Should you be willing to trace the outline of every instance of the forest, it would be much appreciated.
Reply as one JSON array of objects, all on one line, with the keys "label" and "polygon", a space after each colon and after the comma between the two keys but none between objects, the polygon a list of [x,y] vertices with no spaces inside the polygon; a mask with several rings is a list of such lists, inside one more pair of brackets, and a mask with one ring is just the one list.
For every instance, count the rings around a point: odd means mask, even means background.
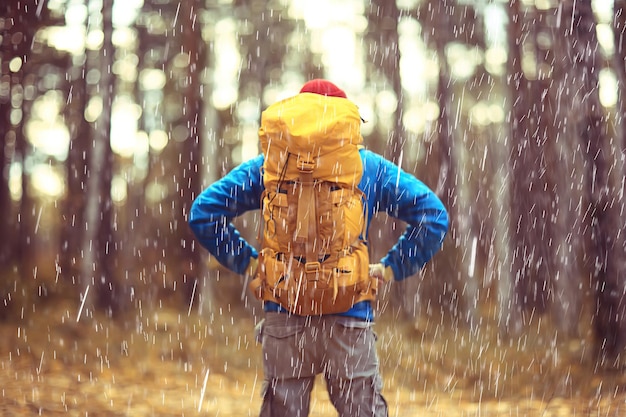
[{"label": "forest", "polygon": [[[452,220],[443,248],[418,276],[387,286],[379,301],[381,357],[389,379],[385,386],[398,408],[433,415],[452,409],[451,415],[497,415],[502,405],[514,402],[519,415],[557,415],[563,409],[583,415],[617,415],[625,409],[626,287],[626,37],[626,0],[322,0],[2,0],[0,12],[0,372],[0,410],[46,414],[134,415],[255,414],[262,375],[252,329],[262,315],[260,304],[247,293],[245,278],[225,270],[195,241],[187,223],[190,205],[203,189],[242,162],[259,154],[258,130],[261,112],[274,102],[297,93],[306,80],[325,77],[341,87],[362,112],[364,144],[422,180],[439,194]],[[372,259],[380,259],[403,230],[401,222],[382,216],[374,219],[368,240]],[[258,211],[235,220],[247,240],[256,242],[260,220]],[[332,415],[327,405],[318,405],[318,415]],[[142,384],[163,384],[169,388],[140,389]]]}]

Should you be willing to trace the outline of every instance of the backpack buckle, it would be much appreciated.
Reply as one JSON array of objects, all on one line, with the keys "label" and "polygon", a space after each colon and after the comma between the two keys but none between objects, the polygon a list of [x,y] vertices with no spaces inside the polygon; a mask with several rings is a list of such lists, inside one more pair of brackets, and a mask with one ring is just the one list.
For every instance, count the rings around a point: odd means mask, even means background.
[{"label": "backpack buckle", "polygon": [[304,266],[305,271],[307,274],[310,273],[314,273],[320,270],[320,266],[321,266],[319,262],[306,262]]},{"label": "backpack buckle", "polygon": [[300,172],[305,173],[312,173],[316,165],[315,162],[309,161],[304,159],[300,157],[298,157],[297,162],[297,168]]}]

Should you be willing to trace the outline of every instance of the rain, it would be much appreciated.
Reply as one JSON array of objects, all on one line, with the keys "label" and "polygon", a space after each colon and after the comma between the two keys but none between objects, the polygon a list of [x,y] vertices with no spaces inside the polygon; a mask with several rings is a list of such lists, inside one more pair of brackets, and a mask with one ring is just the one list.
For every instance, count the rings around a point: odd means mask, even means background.
[{"label": "rain", "polygon": [[[341,87],[360,110],[364,144],[429,185],[443,202],[452,221],[441,251],[414,277],[384,285],[375,303],[378,358],[390,416],[501,416],[624,415],[626,411],[626,231],[624,210],[626,183],[626,46],[626,1],[594,0],[280,0],[3,0],[0,4],[0,406],[1,415],[88,416],[212,416],[259,415],[264,366],[254,329],[263,318],[263,306],[247,289],[247,279],[228,270],[202,248],[187,225],[191,203],[202,190],[260,152],[258,130],[262,110],[277,101],[295,95],[306,80],[325,77]],[[381,212],[370,224],[368,244],[372,264],[382,258],[405,229],[403,223]],[[244,238],[258,247],[262,216],[256,209],[232,221]],[[311,395],[311,416],[337,416],[320,376]]]}]

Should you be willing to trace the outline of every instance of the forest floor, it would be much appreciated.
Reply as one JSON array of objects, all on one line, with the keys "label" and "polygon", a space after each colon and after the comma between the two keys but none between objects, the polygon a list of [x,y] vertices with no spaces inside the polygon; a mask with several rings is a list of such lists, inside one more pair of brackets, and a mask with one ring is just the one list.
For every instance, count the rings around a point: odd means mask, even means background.
[{"label": "forest floor", "polygon": [[[86,311],[80,312],[80,306],[69,301],[56,300],[32,307],[33,311],[0,322],[0,416],[40,415],[45,416],[253,416],[258,415],[262,377],[260,347],[254,340],[255,317],[246,310],[230,311],[227,306],[214,306],[213,312],[201,314],[162,307],[153,311],[140,310],[114,321]],[[386,398],[393,416],[626,416],[626,377],[623,371],[598,369],[591,358],[591,346],[587,339],[559,340],[549,326],[536,319],[521,337],[501,341],[493,321],[484,321],[474,330],[439,319],[399,320],[386,311],[377,322],[378,346]],[[318,380],[313,394],[311,416],[335,416],[322,380]]]}]

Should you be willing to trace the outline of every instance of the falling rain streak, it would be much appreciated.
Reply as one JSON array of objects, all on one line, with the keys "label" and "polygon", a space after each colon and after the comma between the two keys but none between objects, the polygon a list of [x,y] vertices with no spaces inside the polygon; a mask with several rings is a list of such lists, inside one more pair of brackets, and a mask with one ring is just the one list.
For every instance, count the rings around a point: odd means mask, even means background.
[{"label": "falling rain streak", "polygon": [[[436,189],[451,214],[452,225],[442,251],[416,277],[384,286],[376,305],[380,366],[391,415],[622,415],[626,410],[623,369],[626,340],[626,235],[624,230],[626,75],[626,51],[620,37],[626,27],[626,1],[369,1],[203,2],[197,1],[30,0],[0,2],[0,231],[0,404],[7,413],[53,415],[256,415],[261,403],[263,364],[255,329],[262,317],[262,306],[248,294],[248,278],[233,275],[202,251],[186,226],[191,203],[201,190],[259,152],[258,127],[262,109],[292,94],[309,78],[325,77],[342,86],[359,108],[366,147],[382,154]],[[380,260],[405,227],[381,215],[369,229],[370,256]],[[232,221],[247,241],[256,243],[262,217],[258,210]],[[312,415],[336,415],[323,389],[314,388]],[[233,255],[240,247],[222,248]]]}]

